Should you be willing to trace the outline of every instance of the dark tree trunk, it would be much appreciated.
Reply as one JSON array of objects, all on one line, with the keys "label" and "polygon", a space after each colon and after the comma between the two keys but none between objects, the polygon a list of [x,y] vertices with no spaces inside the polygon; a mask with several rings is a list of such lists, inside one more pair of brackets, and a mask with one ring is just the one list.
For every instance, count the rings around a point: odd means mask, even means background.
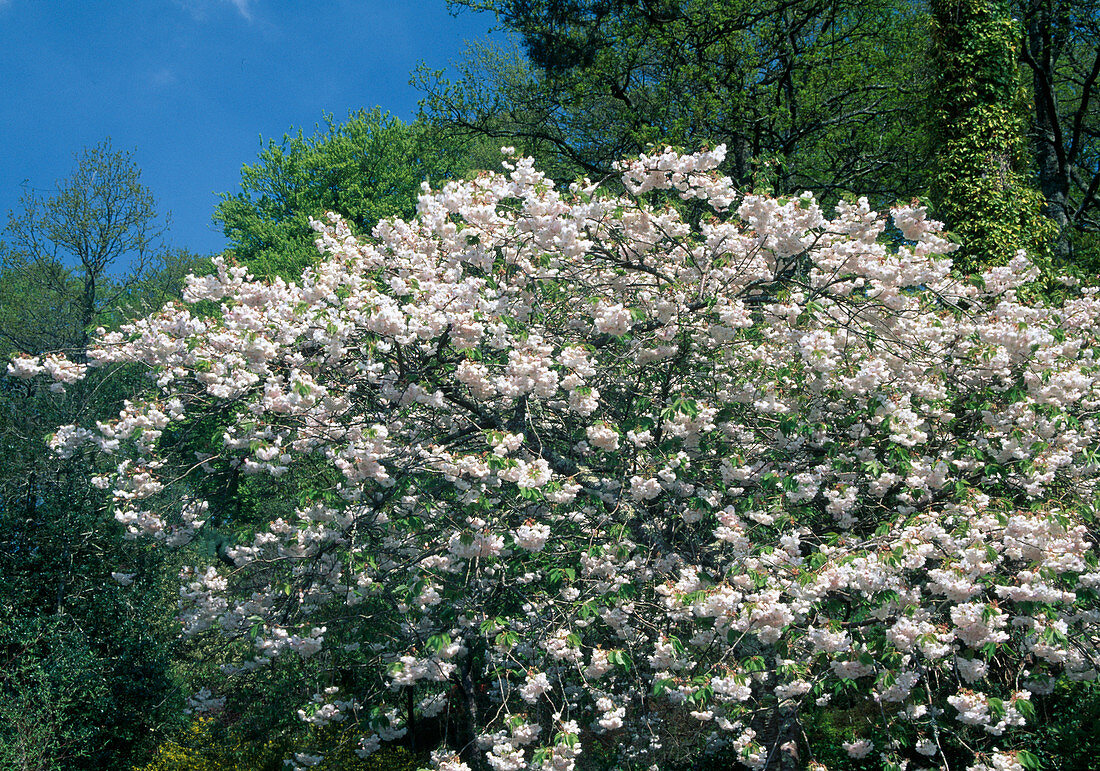
[{"label": "dark tree trunk", "polygon": [[1068,200],[1070,185],[1070,166],[1065,150],[1052,80],[1053,68],[1060,53],[1058,42],[1052,32],[1052,10],[1050,0],[1039,0],[1026,20],[1024,58],[1031,68],[1035,122],[1033,132],[1036,167],[1040,189],[1044,198],[1042,213],[1054,223],[1057,229],[1052,244],[1052,255],[1058,264],[1069,260],[1069,226]]},{"label": "dark tree trunk", "polygon": [[481,754],[478,750],[476,728],[479,724],[479,710],[476,689],[471,673],[473,665],[472,655],[468,653],[455,677],[462,703],[462,707],[459,727],[460,758],[472,769],[479,771],[484,767]]}]

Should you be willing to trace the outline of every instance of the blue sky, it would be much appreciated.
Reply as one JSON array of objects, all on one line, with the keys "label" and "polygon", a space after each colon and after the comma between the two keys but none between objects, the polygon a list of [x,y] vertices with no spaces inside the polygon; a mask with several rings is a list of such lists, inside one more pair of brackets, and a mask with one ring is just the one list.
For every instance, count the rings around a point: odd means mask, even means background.
[{"label": "blue sky", "polygon": [[17,209],[24,184],[46,191],[73,169],[73,153],[110,135],[114,148],[135,150],[135,158],[162,211],[172,211],[171,244],[203,253],[218,251],[225,242],[210,220],[219,193],[237,191],[242,164],[255,161],[261,146],[259,137],[280,139],[291,127],[304,127],[308,135],[326,111],[343,118],[351,110],[378,106],[407,121],[414,117],[419,94],[408,83],[411,72],[420,60],[437,69],[461,58],[466,41],[485,39],[493,17],[466,12],[452,18],[443,0],[299,0],[0,0],[0,223],[6,223],[8,210]]}]

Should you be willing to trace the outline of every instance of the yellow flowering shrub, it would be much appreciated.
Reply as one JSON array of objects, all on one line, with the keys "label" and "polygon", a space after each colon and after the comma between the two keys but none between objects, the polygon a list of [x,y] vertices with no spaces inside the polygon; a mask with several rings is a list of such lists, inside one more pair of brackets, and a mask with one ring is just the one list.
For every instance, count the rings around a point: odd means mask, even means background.
[{"label": "yellow flowering shrub", "polygon": [[[196,719],[181,735],[158,746],[153,758],[148,764],[136,768],[132,771],[285,771],[284,760],[295,752],[309,749],[296,747],[287,739],[272,739],[261,745],[245,745],[211,718]],[[365,760],[354,754],[356,743],[352,732],[337,733],[333,731],[320,732],[324,740],[323,744],[332,748],[325,755],[325,759],[315,768],[320,771],[416,771],[421,765],[417,757],[401,746],[385,746]]]}]

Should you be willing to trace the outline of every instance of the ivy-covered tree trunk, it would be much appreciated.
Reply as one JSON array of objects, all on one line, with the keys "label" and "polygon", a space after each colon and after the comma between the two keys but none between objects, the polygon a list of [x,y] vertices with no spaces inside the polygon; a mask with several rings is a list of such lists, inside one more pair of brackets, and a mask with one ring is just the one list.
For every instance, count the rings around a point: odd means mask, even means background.
[{"label": "ivy-covered tree trunk", "polygon": [[955,257],[956,267],[965,272],[979,265],[1004,264],[1022,247],[1034,255],[1043,251],[1052,231],[1051,221],[1042,215],[1043,196],[1030,186],[1025,162],[1024,123],[1021,109],[1023,93],[1018,61],[1019,26],[1004,0],[933,0],[931,6],[933,21],[931,60],[937,74],[933,135],[936,144],[935,169],[930,192],[937,214],[963,242]]}]

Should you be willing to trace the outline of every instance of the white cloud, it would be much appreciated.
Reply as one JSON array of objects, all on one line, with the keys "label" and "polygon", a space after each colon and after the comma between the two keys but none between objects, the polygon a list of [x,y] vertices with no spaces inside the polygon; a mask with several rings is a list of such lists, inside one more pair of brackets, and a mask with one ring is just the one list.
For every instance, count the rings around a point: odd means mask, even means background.
[{"label": "white cloud", "polygon": [[[247,21],[251,22],[253,18],[253,12],[254,0],[175,0],[176,4],[185,10],[197,21],[205,21],[211,10],[218,6],[231,6]],[[1,5],[10,0],[0,0]]]},{"label": "white cloud", "polygon": [[[175,72],[169,68],[163,68],[148,74],[150,84],[156,88],[166,88],[178,82],[178,78]],[[1,3],[5,0],[0,0]]]},{"label": "white cloud", "polygon": [[238,11],[245,19],[251,21],[252,17],[250,6],[252,0],[228,0]]}]

